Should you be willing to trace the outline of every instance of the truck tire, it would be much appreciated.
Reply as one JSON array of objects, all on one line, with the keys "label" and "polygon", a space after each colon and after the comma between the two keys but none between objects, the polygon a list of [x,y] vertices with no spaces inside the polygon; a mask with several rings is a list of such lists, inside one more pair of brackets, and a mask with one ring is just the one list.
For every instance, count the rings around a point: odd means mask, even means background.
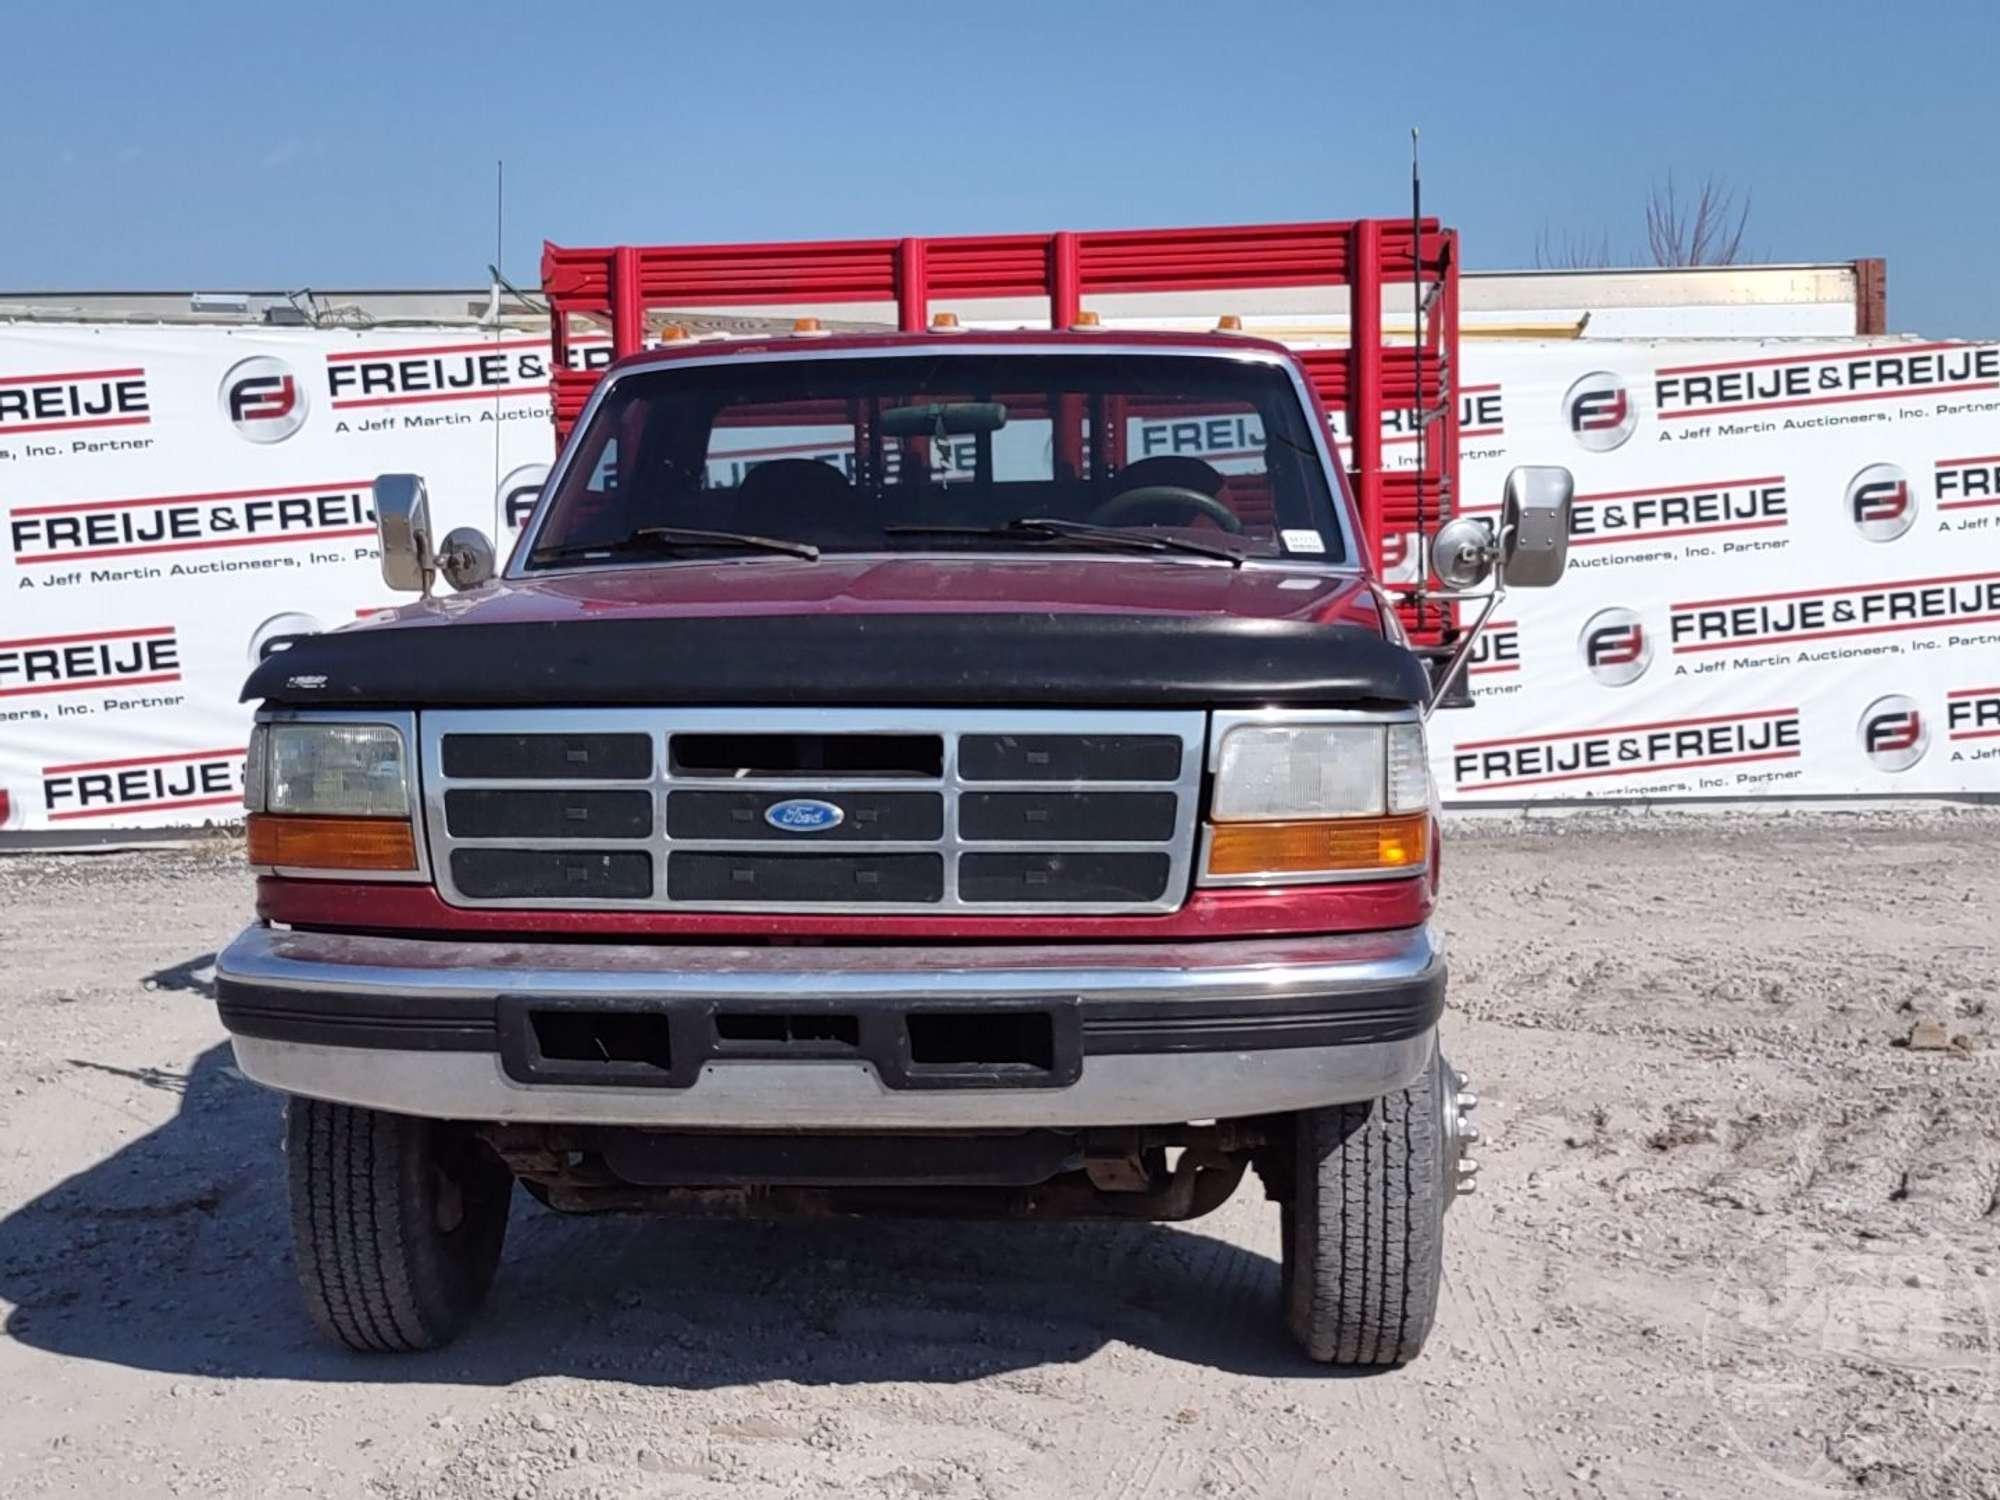
[{"label": "truck tire", "polygon": [[1433,1324],[1442,1274],[1442,1218],[1448,1195],[1443,1091],[1448,1085],[1441,1057],[1437,1055],[1409,1088],[1368,1101],[1298,1113],[1290,1188],[1283,1207],[1282,1295],[1289,1329],[1311,1360],[1355,1367],[1399,1365],[1417,1357]]},{"label": "truck tire", "polygon": [[415,1351],[440,1347],[454,1338],[483,1300],[494,1277],[504,1238],[513,1179],[505,1165],[480,1141],[458,1126],[293,1096],[286,1105],[286,1144],[291,1217],[298,1276],[309,1312],[324,1337],[354,1350]]}]

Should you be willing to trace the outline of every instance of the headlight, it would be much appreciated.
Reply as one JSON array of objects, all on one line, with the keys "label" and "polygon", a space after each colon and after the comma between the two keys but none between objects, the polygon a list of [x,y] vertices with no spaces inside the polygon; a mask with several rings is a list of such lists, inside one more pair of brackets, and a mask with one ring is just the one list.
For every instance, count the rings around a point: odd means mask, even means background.
[{"label": "headlight", "polygon": [[1224,729],[1217,745],[1204,877],[1209,883],[1262,883],[1352,879],[1421,872],[1429,854],[1431,787],[1422,725],[1417,722],[1314,722],[1303,714],[1298,722],[1244,722]]},{"label": "headlight", "polygon": [[1384,727],[1379,725],[1331,726],[1277,726],[1245,725],[1229,730],[1221,742],[1212,812],[1217,822],[1379,814],[1385,810]]},{"label": "headlight", "polygon": [[1430,785],[1422,725],[1409,722],[1390,724],[1306,725],[1239,725],[1224,733],[1217,761],[1212,817],[1219,821],[1238,821],[1370,816],[1426,810],[1430,803]]},{"label": "headlight", "polygon": [[407,817],[410,812],[400,732],[388,725],[329,723],[300,723],[268,725],[264,804],[270,813],[362,817]]},{"label": "headlight", "polygon": [[408,787],[408,743],[414,736],[414,720],[405,714],[402,725],[334,720],[265,723],[253,729],[245,778],[248,862],[255,868],[287,877],[341,878],[358,875],[375,880],[425,879]]}]

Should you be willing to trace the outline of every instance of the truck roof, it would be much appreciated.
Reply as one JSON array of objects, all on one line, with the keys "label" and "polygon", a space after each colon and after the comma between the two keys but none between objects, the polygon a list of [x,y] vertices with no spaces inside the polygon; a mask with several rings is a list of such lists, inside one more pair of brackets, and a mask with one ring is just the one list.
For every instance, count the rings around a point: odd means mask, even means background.
[{"label": "truck roof", "polygon": [[614,361],[603,374],[680,358],[711,358],[721,355],[785,354],[808,357],[829,351],[907,353],[928,347],[1037,348],[1061,347],[1063,353],[1089,353],[1138,349],[1194,350],[1225,355],[1253,352],[1293,360],[1297,356],[1283,343],[1237,332],[1196,332],[1141,330],[964,329],[960,331],[799,333],[763,337],[677,340],[651,347]]}]

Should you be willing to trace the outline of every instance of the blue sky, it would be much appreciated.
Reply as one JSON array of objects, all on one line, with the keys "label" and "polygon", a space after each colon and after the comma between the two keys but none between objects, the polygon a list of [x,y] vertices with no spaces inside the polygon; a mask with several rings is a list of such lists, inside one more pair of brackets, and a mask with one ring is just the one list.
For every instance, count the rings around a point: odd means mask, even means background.
[{"label": "blue sky", "polygon": [[2000,3],[1749,0],[1390,3],[866,3],[453,3],[27,5],[0,7],[9,57],[0,158],[0,288],[472,285],[493,255],[493,160],[507,161],[509,274],[532,278],[542,237],[588,243],[1097,227],[1396,214],[1407,208],[1407,126],[1423,126],[1428,204],[1462,229],[1473,266],[1529,265],[1544,226],[1639,254],[1649,182],[1719,173],[1753,198],[1747,245],[1759,259],[1888,258],[1891,325],[1933,335],[2000,336],[2000,157],[1989,73],[2000,48]]}]

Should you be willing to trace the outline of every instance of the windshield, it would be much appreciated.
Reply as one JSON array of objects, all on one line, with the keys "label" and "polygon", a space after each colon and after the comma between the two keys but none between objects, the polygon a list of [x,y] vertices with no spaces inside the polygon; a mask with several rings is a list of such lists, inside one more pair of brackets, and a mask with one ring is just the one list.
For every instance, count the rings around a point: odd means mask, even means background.
[{"label": "windshield", "polygon": [[1347,561],[1337,509],[1296,388],[1283,367],[1221,356],[923,351],[905,355],[730,361],[624,375],[605,396],[564,474],[526,566],[565,567],[667,556],[768,555],[789,551],[1113,550]]}]

